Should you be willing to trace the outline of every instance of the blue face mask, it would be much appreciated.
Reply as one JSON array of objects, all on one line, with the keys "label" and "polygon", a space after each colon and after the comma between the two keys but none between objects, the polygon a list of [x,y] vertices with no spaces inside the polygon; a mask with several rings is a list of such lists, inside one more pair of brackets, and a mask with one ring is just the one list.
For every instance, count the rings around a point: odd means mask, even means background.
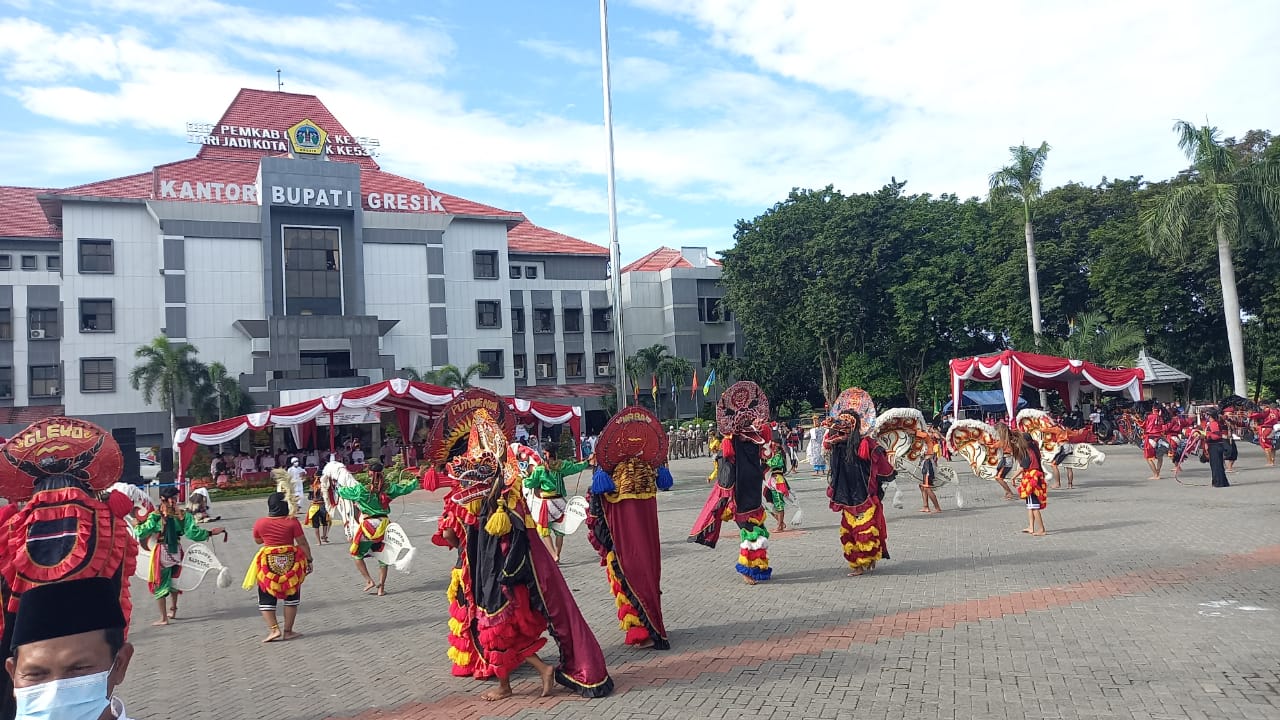
[{"label": "blue face mask", "polygon": [[111,669],[100,673],[57,680],[14,690],[16,702],[16,720],[96,720],[109,705],[109,677],[114,668],[114,661]]}]

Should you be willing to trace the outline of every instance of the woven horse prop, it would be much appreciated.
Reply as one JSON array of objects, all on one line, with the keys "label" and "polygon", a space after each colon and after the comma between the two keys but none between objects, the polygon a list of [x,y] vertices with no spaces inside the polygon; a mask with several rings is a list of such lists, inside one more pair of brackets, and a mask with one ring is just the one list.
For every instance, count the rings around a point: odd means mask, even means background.
[{"label": "woven horse prop", "polygon": [[321,472],[320,481],[321,490],[326,509],[331,518],[341,518],[344,532],[349,541],[355,537],[357,518],[357,513],[355,505],[352,501],[338,497],[337,487],[348,486],[353,486],[359,483],[342,462],[331,461],[326,464]]},{"label": "woven horse prop", "polygon": [[994,481],[996,477],[999,462],[1003,454],[996,439],[995,428],[978,420],[962,419],[955,422],[948,431],[946,441],[951,448],[965,458],[974,475],[980,479]]},{"label": "woven horse prop", "polygon": [[[1043,464],[1047,479],[1054,479],[1052,466],[1048,463],[1059,453],[1062,446],[1069,443],[1069,430],[1056,422],[1044,411],[1028,408],[1019,412],[1016,417],[1018,428],[1022,431],[1030,434],[1040,448],[1044,460]],[[1104,463],[1106,455],[1089,443],[1077,443],[1074,448],[1061,462],[1061,466],[1075,470],[1085,470],[1092,462]]]},{"label": "woven horse prop", "polygon": [[[918,483],[922,481],[921,466],[929,443],[928,426],[921,412],[913,408],[892,408],[879,415],[875,422],[873,433],[878,444],[885,450],[899,476],[904,474]],[[963,508],[963,499],[958,488],[958,476],[951,466],[937,463],[937,475],[934,481],[934,488],[953,482],[957,482],[956,497],[957,505]],[[903,508],[902,489],[895,480],[893,503],[894,508]]]}]

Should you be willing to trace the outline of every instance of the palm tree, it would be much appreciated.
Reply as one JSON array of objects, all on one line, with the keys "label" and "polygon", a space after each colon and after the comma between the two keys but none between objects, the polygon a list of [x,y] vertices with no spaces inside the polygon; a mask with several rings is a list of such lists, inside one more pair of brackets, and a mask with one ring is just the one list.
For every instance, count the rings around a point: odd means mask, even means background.
[{"label": "palm tree", "polygon": [[[662,388],[667,388],[675,386],[683,386],[685,379],[690,377],[693,371],[693,364],[685,358],[672,355],[666,355],[659,361],[656,372],[662,383]],[[678,419],[679,411],[679,387],[673,401],[674,406],[673,413],[673,419]]]},{"label": "palm tree", "polygon": [[1040,299],[1032,217],[1032,202],[1040,197],[1042,191],[1041,176],[1050,146],[1044,141],[1034,150],[1024,145],[1010,148],[1011,164],[991,174],[989,180],[991,199],[1005,197],[1020,201],[1024,211],[1024,231],[1026,247],[1029,288],[1032,317],[1032,328],[1038,346],[1042,329]]},{"label": "palm tree", "polygon": [[1144,345],[1144,334],[1139,328],[1125,324],[1109,322],[1104,314],[1097,312],[1084,312],[1069,322],[1069,335],[1064,338],[1043,338],[1042,345],[1046,352],[1064,357],[1091,362],[1100,365],[1113,367],[1132,365],[1138,350]]},{"label": "palm tree", "polygon": [[465,390],[473,386],[471,381],[476,378],[489,367],[484,363],[473,363],[464,370],[460,370],[456,365],[447,364],[436,370],[428,373],[426,381],[442,386],[459,390]]},{"label": "palm tree", "polygon": [[150,344],[138,347],[135,351],[135,356],[141,362],[129,372],[131,386],[142,393],[144,402],[151,405],[154,400],[170,414],[170,440],[176,433],[176,415],[178,406],[189,398],[193,389],[200,384],[204,375],[204,368],[196,358],[198,351],[194,346],[185,343],[174,344],[163,334],[153,339]]},{"label": "palm tree", "polygon": [[241,414],[248,404],[246,395],[238,380],[228,374],[226,367],[220,362],[215,362],[203,367],[199,381],[191,390],[193,403],[202,421],[209,421],[214,415],[218,420]]},{"label": "palm tree", "polygon": [[1239,240],[1241,215],[1254,213],[1272,228],[1280,221],[1280,165],[1274,162],[1259,162],[1240,166],[1232,152],[1220,141],[1217,127],[1207,126],[1198,127],[1180,119],[1173,127],[1179,138],[1179,146],[1192,162],[1192,182],[1170,190],[1141,212],[1141,220],[1153,252],[1184,252],[1189,228],[1198,217],[1206,219],[1217,247],[1224,316],[1231,359],[1234,395],[1247,396],[1246,370],[1240,306],[1232,257],[1232,245]]},{"label": "palm tree", "polygon": [[[659,367],[665,358],[674,357],[668,347],[662,344],[658,343],[640,349],[633,355],[627,358],[625,362],[627,373],[632,379],[633,384],[638,388],[642,386],[646,378],[651,379],[657,375]],[[657,411],[657,405],[655,401],[655,414]]]},{"label": "palm tree", "polygon": [[415,382],[427,382],[426,377],[419,371],[415,367],[409,366],[400,369],[398,376],[404,379]]}]

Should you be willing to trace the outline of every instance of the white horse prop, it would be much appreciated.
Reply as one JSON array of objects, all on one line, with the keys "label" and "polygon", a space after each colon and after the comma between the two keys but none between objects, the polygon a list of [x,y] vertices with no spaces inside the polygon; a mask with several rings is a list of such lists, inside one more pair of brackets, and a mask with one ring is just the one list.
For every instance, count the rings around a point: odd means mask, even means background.
[{"label": "white horse prop", "polygon": [[[1041,450],[1043,468],[1047,479],[1053,479],[1053,471],[1050,462],[1068,442],[1069,435],[1067,429],[1056,422],[1044,411],[1028,408],[1019,412],[1016,417],[1019,429],[1031,435]],[[1101,464],[1105,461],[1106,455],[1089,443],[1077,443],[1061,462],[1060,466],[1077,470],[1085,470],[1094,462]]]},{"label": "white horse prop", "polygon": [[[358,520],[358,510],[354,502],[340,497],[336,488],[356,486],[359,482],[341,462],[328,462],[321,472],[321,488],[330,517],[340,517],[348,540],[355,539]],[[393,567],[399,571],[408,573],[416,550],[403,527],[393,521],[389,521],[385,531],[382,550],[374,552],[369,555],[382,564]]]},{"label": "white horse prop", "polygon": [[994,481],[1002,454],[996,439],[995,428],[978,420],[963,419],[955,422],[948,431],[946,439],[948,446],[965,458],[974,475],[980,479]]},{"label": "white horse prop", "polygon": [[[172,588],[180,592],[189,592],[198,588],[208,574],[215,573],[217,588],[229,588],[234,583],[229,569],[225,567],[217,557],[209,542],[184,542],[181,547],[179,565],[181,570],[172,581]],[[139,544],[135,573],[136,577],[149,584],[152,580],[153,554],[160,551],[161,538],[153,538],[150,550],[143,550]],[[132,528],[136,523],[131,515],[126,520]]]},{"label": "white horse prop", "polygon": [[[892,408],[877,417],[873,431],[877,442],[885,451],[898,474],[915,480],[917,484],[923,479],[921,468],[928,442],[926,438],[928,426],[921,412],[913,408]],[[940,487],[953,482],[957,483],[956,497],[957,505],[963,508],[963,499],[958,488],[958,477],[954,469],[938,462],[934,487]],[[894,486],[895,491],[892,503],[895,508],[903,508],[902,488],[895,481]]]}]

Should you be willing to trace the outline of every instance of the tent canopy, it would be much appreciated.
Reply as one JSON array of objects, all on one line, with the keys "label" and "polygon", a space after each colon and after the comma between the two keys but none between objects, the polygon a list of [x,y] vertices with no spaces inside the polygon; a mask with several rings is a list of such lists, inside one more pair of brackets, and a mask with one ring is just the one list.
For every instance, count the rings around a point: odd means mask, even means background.
[{"label": "tent canopy", "polygon": [[1037,354],[1007,350],[993,355],[954,359],[950,361],[953,404],[959,405],[965,380],[1000,382],[1006,411],[1011,418],[1015,416],[1020,389],[1025,386],[1043,390],[1055,390],[1066,400],[1069,409],[1074,409],[1076,396],[1080,390],[1098,390],[1106,392],[1126,392],[1135,402],[1142,399],[1143,370],[1137,368],[1107,369],[1089,362]]},{"label": "tent canopy", "polygon": [[[432,420],[458,394],[456,390],[398,378],[277,408],[177,430],[173,441],[179,452],[179,478],[183,477],[197,445],[215,445],[230,441],[251,430],[257,431],[272,426],[290,427],[294,434],[295,443],[300,444],[301,428],[319,420],[341,424],[340,414],[371,412],[394,412],[404,437],[408,437],[420,419]],[[534,419],[550,425],[568,424],[576,445],[581,434],[581,408],[540,402],[517,398],[505,398],[508,406],[520,418],[526,420]]]},{"label": "tent canopy", "polygon": [[[1005,403],[1002,391],[996,390],[965,390],[962,394],[963,399],[961,405],[962,409],[977,408],[986,413],[997,413],[1005,410]],[[953,406],[953,402],[949,400],[943,405],[943,412],[949,412]],[[1027,404],[1025,399],[1018,397],[1018,409],[1024,408]]]}]

